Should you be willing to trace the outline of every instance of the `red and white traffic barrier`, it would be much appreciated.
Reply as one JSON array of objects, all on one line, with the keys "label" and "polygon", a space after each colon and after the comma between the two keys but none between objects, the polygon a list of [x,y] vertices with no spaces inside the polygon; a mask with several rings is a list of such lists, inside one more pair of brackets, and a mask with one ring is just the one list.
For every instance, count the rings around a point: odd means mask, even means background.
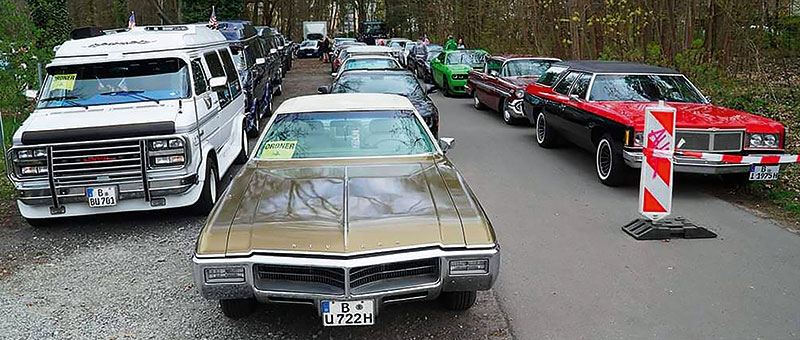
[{"label": "red and white traffic barrier", "polygon": [[642,152],[646,156],[650,155],[655,157],[672,159],[674,155],[678,155],[688,157],[705,160],[733,164],[762,164],[767,165],[800,163],[800,155],[784,155],[748,156],[710,153],[677,150],[672,152],[645,147]]},{"label": "red and white traffic barrier", "polygon": [[645,112],[644,149],[654,151],[645,153],[641,168],[641,174],[639,198],[639,213],[653,221],[657,221],[671,214],[673,178],[673,157],[666,157],[662,155],[673,155],[675,147],[675,108],[669,107],[660,102],[658,106],[646,108]]}]

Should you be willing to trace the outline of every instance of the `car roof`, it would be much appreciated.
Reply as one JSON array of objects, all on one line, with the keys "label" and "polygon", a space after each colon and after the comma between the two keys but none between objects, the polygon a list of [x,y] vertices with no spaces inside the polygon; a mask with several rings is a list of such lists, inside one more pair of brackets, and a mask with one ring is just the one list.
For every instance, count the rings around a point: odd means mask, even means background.
[{"label": "car roof", "polygon": [[241,40],[253,37],[258,35],[258,31],[256,29],[249,21],[245,20],[230,20],[226,21],[219,22],[219,30],[227,39],[232,41]]},{"label": "car roof", "polygon": [[389,47],[383,46],[352,46],[347,49],[349,53],[350,52],[390,52],[393,50]]},{"label": "car roof", "polygon": [[386,110],[414,110],[414,106],[409,99],[403,96],[391,94],[357,93],[339,93],[335,94],[312,95],[296,97],[284,101],[274,114],[313,112],[373,111]]},{"label": "car roof", "polygon": [[666,74],[682,74],[676,70],[655,66],[632,62],[610,61],[599,61],[593,60],[591,61],[571,61],[561,62],[551,65],[554,66],[564,66],[569,68],[570,70],[583,71],[591,73],[618,73],[622,74],[631,73],[643,73]]},{"label": "car roof", "polygon": [[366,75],[381,75],[404,76],[415,76],[410,70],[404,69],[353,69],[351,70],[345,70],[340,74],[345,75],[343,74],[351,75],[355,74],[357,75],[361,74]]},{"label": "car roof", "polygon": [[488,53],[487,51],[480,49],[457,49],[455,50],[445,50],[442,52],[447,53],[464,52],[481,52]]},{"label": "car roof", "polygon": [[73,40],[67,40],[58,49],[52,64],[72,64],[76,63],[75,57],[87,57],[106,58],[110,55],[118,55],[123,58],[126,54],[137,54],[149,52],[172,51],[179,49],[190,49],[219,44],[226,44],[227,40],[220,32],[203,25],[189,24],[191,25],[143,26],[135,27],[131,29],[113,34],[109,34],[88,38]]},{"label": "car roof", "polygon": [[562,59],[551,57],[544,57],[532,55],[527,55],[507,54],[502,55],[492,55],[491,58],[503,61],[503,62],[511,60],[520,59],[525,59],[544,60],[560,62]]},{"label": "car roof", "polygon": [[397,60],[393,58],[388,56],[380,55],[355,55],[346,59],[345,61],[355,60],[370,59],[379,59],[396,61]]}]

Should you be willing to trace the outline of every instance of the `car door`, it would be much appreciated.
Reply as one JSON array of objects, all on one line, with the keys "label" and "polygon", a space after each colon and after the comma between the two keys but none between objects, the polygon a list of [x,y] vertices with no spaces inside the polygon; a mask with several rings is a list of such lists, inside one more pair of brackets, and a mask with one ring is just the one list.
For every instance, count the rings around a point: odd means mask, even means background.
[{"label": "car door", "polygon": [[591,140],[591,129],[598,123],[593,120],[594,116],[585,109],[586,98],[592,76],[590,73],[580,73],[569,93],[568,100],[563,109],[563,115],[564,119],[569,125],[569,129],[578,132],[575,137],[578,145],[591,150],[594,146]]},{"label": "car door", "polygon": [[486,82],[481,93],[480,99],[487,106],[496,110],[499,110],[500,102],[504,95],[500,90],[499,85],[501,82],[500,75],[500,71],[502,67],[502,61],[495,59],[491,59],[486,63],[487,71]]},{"label": "car door", "polygon": [[[213,93],[212,98],[216,98],[216,101],[212,103],[213,110],[205,123],[208,126],[203,130],[209,141],[217,152],[221,150],[227,137],[225,134],[220,133],[226,119],[224,110],[228,109],[233,99],[230,89],[226,82],[226,86],[217,87],[211,89]],[[210,75],[209,79],[217,77],[227,77],[220,58],[216,51],[207,51],[203,56]]]},{"label": "car door", "polygon": [[199,56],[194,56],[191,60],[191,67],[195,97],[195,107],[198,124],[198,128],[201,141],[214,143],[210,139],[217,126],[216,116],[219,112],[219,102],[218,93],[211,90],[208,84],[209,73],[204,65],[203,59]]},{"label": "car door", "polygon": [[223,48],[218,50],[223,66],[227,78],[228,86],[231,90],[232,100],[225,106],[220,109],[222,122],[219,139],[222,145],[220,148],[237,144],[240,131],[243,127],[234,123],[240,120],[239,118],[244,115],[244,97],[239,78],[238,73],[234,65],[231,54],[227,48]]},{"label": "car door", "polygon": [[[252,87],[254,102],[259,104],[256,106],[256,112],[260,112],[260,108],[258,105],[263,105],[267,98],[266,94],[270,86],[270,79],[269,64],[264,57],[263,50],[260,42],[254,38],[247,45],[245,52],[245,57],[253,61],[250,71],[250,74],[252,78]],[[265,62],[260,64],[256,62],[259,59],[265,59]]]},{"label": "car door", "polygon": [[435,84],[440,87],[444,87],[444,84],[442,82],[443,76],[442,78],[443,72],[444,64],[446,53],[442,53],[438,55],[438,56],[431,60],[431,76],[434,83]]},{"label": "car door", "polygon": [[575,80],[580,76],[580,72],[571,71],[553,86],[553,97],[546,99],[543,108],[547,121],[555,128],[561,131],[563,135],[569,139],[574,141],[577,134],[578,133],[571,128],[571,124],[564,118],[564,110],[566,105],[569,100],[568,94]]}]

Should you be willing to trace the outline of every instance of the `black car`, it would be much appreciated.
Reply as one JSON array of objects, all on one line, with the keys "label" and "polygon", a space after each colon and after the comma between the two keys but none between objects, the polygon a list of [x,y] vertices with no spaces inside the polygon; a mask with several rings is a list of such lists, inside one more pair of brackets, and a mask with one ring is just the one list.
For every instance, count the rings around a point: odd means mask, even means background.
[{"label": "black car", "polygon": [[275,28],[264,26],[258,26],[259,34],[265,39],[265,43],[271,48],[275,48],[281,60],[281,77],[285,76],[286,72],[292,68],[293,55],[291,48],[287,48],[287,44],[284,36]]},{"label": "black car", "polygon": [[427,95],[435,91],[435,87],[431,85],[422,86],[410,71],[404,70],[354,70],[343,72],[336,78],[331,86],[323,86],[318,89],[318,93],[376,93],[399,94],[407,97],[424,119],[434,136],[438,138],[439,116],[438,110],[434,103]]},{"label": "black car", "polygon": [[275,67],[277,70],[273,75],[272,84],[273,94],[278,95],[282,94],[282,80],[286,72],[286,57],[283,52],[284,47],[280,35],[275,29],[265,26],[257,27],[257,28],[264,44],[264,50],[268,51],[273,60],[270,60],[275,63]]},{"label": "black car", "polygon": [[416,76],[420,79],[427,83],[431,83],[432,81],[430,65],[430,61],[437,56],[443,51],[443,46],[432,44],[427,45],[423,44],[418,44],[413,51],[413,66],[409,65]]},{"label": "black car", "polygon": [[219,22],[219,30],[230,43],[230,47],[241,81],[246,97],[246,109],[247,113],[246,128],[248,136],[253,137],[258,136],[259,131],[260,119],[265,116],[271,114],[272,106],[272,92],[274,75],[279,73],[279,61],[265,49],[262,38],[258,35],[257,31],[247,20]]}]

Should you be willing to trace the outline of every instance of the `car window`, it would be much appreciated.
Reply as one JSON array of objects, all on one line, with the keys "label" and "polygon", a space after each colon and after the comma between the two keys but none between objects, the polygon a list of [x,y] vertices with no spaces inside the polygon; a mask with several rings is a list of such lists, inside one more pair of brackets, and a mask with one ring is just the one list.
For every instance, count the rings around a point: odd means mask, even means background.
[{"label": "car window", "polygon": [[202,94],[208,91],[207,77],[204,70],[203,71],[202,64],[200,58],[196,58],[191,60],[191,64],[194,86],[195,94],[198,95]]},{"label": "car window", "polygon": [[446,64],[450,65],[461,64],[473,66],[477,66],[478,65],[482,67],[486,60],[487,53],[480,51],[456,51],[448,54]]},{"label": "car window", "polygon": [[218,51],[222,60],[223,66],[227,75],[227,79],[228,85],[230,89],[232,97],[236,97],[241,91],[239,80],[238,73],[235,67],[231,58],[230,54],[227,49],[221,49]]},{"label": "car window", "polygon": [[557,93],[566,95],[568,92],[572,84],[575,80],[580,74],[579,72],[569,72],[564,78],[564,79],[557,83],[553,90],[553,91]]},{"label": "car window", "polygon": [[415,100],[421,100],[425,98],[425,93],[416,78],[412,75],[407,73],[395,74],[371,74],[367,72],[359,72],[355,73],[345,73],[333,84],[331,93],[378,93],[397,94],[405,96]]},{"label": "car window", "polygon": [[[255,44],[250,43],[252,44],[247,44],[244,50],[244,54],[245,60],[247,65],[255,65],[255,59],[258,58],[257,53],[255,49]],[[221,54],[222,56],[222,52],[220,52]]]},{"label": "car window", "polygon": [[[216,77],[225,76],[225,72],[223,68],[222,64],[217,53],[212,51],[204,54],[204,58],[205,60],[212,78]],[[225,106],[229,102],[231,97],[229,88],[227,87],[215,88],[211,89],[217,93],[220,102],[220,106]]]},{"label": "car window", "polygon": [[552,86],[567,69],[566,67],[557,66],[553,66],[548,69],[542,75],[537,82],[538,84],[549,87]]},{"label": "car window", "polygon": [[553,60],[531,59],[521,59],[517,60],[512,60],[506,63],[503,69],[502,75],[508,77],[531,76],[539,76],[549,69],[554,62]]},{"label": "car window", "polygon": [[445,58],[445,53],[441,53],[435,58],[441,62],[444,62]]},{"label": "car window", "polygon": [[486,66],[487,72],[494,70],[495,71],[500,72],[503,63],[496,59],[489,59]]},{"label": "car window", "polygon": [[369,69],[403,69],[392,59],[385,59],[381,58],[379,59],[364,59],[348,60],[344,66],[344,70]]},{"label": "car window", "polygon": [[661,100],[672,102],[704,103],[704,98],[683,75],[597,75],[591,90],[590,100],[599,101],[620,101],[653,102]]},{"label": "car window", "polygon": [[569,95],[577,95],[577,97],[581,99],[585,99],[589,86],[592,75],[587,73],[582,73],[575,83]]},{"label": "car window", "polygon": [[261,160],[350,157],[417,155],[435,152],[435,145],[414,113],[410,111],[367,111],[365,112],[336,112],[279,114],[268,128],[254,158]]}]

